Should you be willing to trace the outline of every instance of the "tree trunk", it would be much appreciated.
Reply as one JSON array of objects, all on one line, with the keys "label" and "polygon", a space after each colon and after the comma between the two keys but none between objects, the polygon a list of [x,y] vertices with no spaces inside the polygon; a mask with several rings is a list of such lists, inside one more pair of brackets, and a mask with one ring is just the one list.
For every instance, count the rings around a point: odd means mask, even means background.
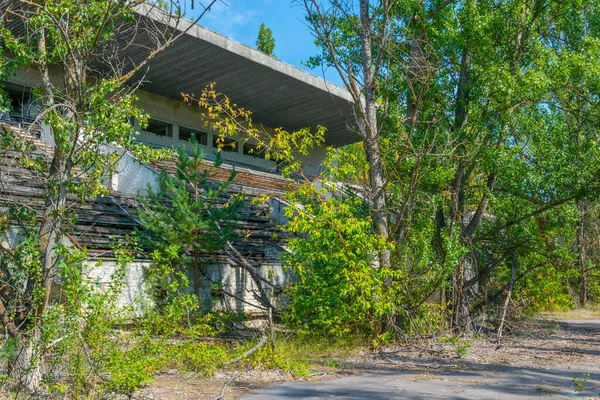
[{"label": "tree trunk", "polygon": [[[66,208],[67,192],[67,184],[70,178],[72,166],[69,160],[69,152],[68,145],[70,139],[55,135],[54,153],[49,169],[45,191],[45,205],[39,228],[40,264],[41,271],[31,271],[27,281],[24,296],[25,300],[32,306],[33,310],[29,318],[32,322],[32,332],[27,336],[23,336],[19,343],[18,355],[15,361],[13,371],[21,376],[20,380],[26,389],[31,393],[37,392],[41,381],[43,364],[43,346],[42,327],[44,314],[49,303],[53,283],[56,273],[56,265],[58,261],[57,246],[62,237],[63,220]],[[37,65],[42,76],[44,92],[50,105],[54,104],[53,90],[49,77],[48,68],[44,61]],[[41,54],[46,54],[46,42],[43,29],[37,46]],[[77,106],[73,106],[63,117],[66,120],[75,121],[76,116],[74,112]],[[77,65],[76,73],[80,71],[82,65]],[[43,292],[43,296],[37,298],[39,290]],[[80,132],[76,131],[73,135]]]},{"label": "tree trunk", "polygon": [[40,322],[36,322],[30,337],[19,337],[18,352],[11,369],[11,374],[16,381],[19,382],[22,387],[26,389],[29,395],[33,396],[38,392],[40,385],[43,373],[42,342],[42,336]]},{"label": "tree trunk", "polygon": [[[460,71],[455,108],[455,116],[452,131],[460,137],[468,122],[468,111],[470,84],[471,53],[467,47],[462,51]],[[463,216],[466,200],[465,188],[470,175],[475,165],[468,165],[466,161],[461,159],[458,164],[453,183],[452,191],[451,210],[451,221],[459,227],[461,231],[461,242],[465,244],[462,236]],[[469,313],[466,306],[466,293],[464,290],[464,264],[467,260],[463,257],[458,263],[455,272],[453,280],[454,288],[452,302],[453,309],[452,320],[452,328],[456,331],[463,331],[467,329],[469,324]]]},{"label": "tree trunk", "polygon": [[[56,246],[62,236],[61,232],[63,215],[66,203],[65,173],[60,151],[56,151],[50,169],[48,180],[47,198],[41,224],[39,229],[40,245],[40,264],[42,268],[41,277],[32,272],[28,279],[25,297],[33,307],[33,311],[30,317],[33,324],[33,328],[31,334],[20,341],[18,351],[18,355],[13,368],[14,373],[18,374],[19,380],[30,393],[37,392],[41,381],[43,362],[42,321],[49,302],[53,283],[56,273],[56,266],[58,259],[56,251]],[[36,293],[39,289],[43,291],[43,297],[36,301]]]},{"label": "tree trunk", "polygon": [[582,307],[586,305],[587,301],[587,254],[585,229],[586,211],[586,206],[585,202],[581,201],[577,204],[580,215],[581,213],[577,234],[578,261],[580,272],[580,279],[579,302]]},{"label": "tree trunk", "polygon": [[517,257],[514,250],[512,254],[511,275],[507,293],[503,308],[502,315],[498,331],[498,341],[501,340],[507,312],[514,285],[516,268],[517,266]]},{"label": "tree trunk", "polygon": [[199,299],[200,295],[200,255],[198,250],[197,247],[194,251],[194,293]]},{"label": "tree trunk", "polygon": [[410,51],[409,56],[407,72],[407,100],[406,109],[408,126],[411,131],[415,128],[419,116],[418,111],[419,103],[420,99],[421,83],[428,72],[428,66],[426,57],[423,48],[425,45],[425,35],[419,34],[411,39]]},{"label": "tree trunk", "polygon": [[470,321],[469,310],[468,310],[466,294],[464,282],[464,270],[466,258],[462,258],[458,263],[454,274],[452,307],[452,329],[456,332],[465,332],[469,330]]},{"label": "tree trunk", "polygon": [[[389,229],[385,193],[385,182],[379,144],[379,135],[377,123],[376,102],[376,92],[377,78],[374,68],[373,57],[371,45],[372,38],[371,21],[369,13],[369,0],[360,0],[360,7],[361,37],[362,64],[364,83],[363,91],[364,101],[363,131],[365,139],[364,144],[366,156],[370,167],[369,171],[370,188],[373,204],[373,213],[374,227],[376,234],[387,240],[389,235]],[[379,257],[380,267],[385,268],[390,267],[392,258],[388,249],[382,251]]]}]

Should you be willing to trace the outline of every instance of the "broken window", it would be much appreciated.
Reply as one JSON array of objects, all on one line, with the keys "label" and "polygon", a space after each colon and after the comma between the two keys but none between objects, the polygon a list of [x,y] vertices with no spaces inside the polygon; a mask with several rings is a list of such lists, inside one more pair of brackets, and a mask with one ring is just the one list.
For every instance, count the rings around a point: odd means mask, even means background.
[{"label": "broken window", "polygon": [[198,143],[203,145],[207,145],[208,141],[208,132],[202,132],[198,130],[188,128],[180,126],[179,129],[179,139],[181,140],[190,141],[194,135]]},{"label": "broken window", "polygon": [[249,143],[245,143],[243,147],[243,154],[251,156],[257,158],[265,159],[265,149],[261,149],[258,145]]},{"label": "broken window", "polygon": [[152,133],[159,136],[169,137],[173,137],[173,125],[169,123],[164,122],[152,119],[150,119],[147,126],[144,130],[145,132]]},{"label": "broken window", "polygon": [[223,138],[217,135],[213,135],[213,147],[216,148],[220,149],[221,151],[230,152],[237,152],[236,142],[237,141],[231,138]]}]

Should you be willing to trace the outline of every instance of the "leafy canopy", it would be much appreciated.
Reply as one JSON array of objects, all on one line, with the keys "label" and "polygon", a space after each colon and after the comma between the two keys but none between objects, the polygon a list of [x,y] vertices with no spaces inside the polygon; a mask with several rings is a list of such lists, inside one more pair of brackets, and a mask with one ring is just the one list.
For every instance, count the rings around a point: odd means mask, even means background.
[{"label": "leafy canopy", "polygon": [[261,23],[256,44],[258,50],[270,56],[274,56],[275,41],[272,30],[265,25],[265,23]]}]

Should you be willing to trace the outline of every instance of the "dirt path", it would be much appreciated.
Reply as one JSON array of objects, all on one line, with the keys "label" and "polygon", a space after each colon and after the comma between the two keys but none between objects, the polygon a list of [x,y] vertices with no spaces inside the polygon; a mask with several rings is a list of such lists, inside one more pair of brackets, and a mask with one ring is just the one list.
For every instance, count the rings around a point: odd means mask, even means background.
[{"label": "dirt path", "polygon": [[[505,338],[499,347],[497,342],[485,339],[476,340],[471,343],[464,341],[441,345],[433,351],[422,348],[391,348],[372,356],[367,354],[363,359],[350,361],[349,368],[353,375],[335,379],[325,379],[318,382],[298,382],[280,383],[252,389],[238,398],[250,400],[335,398],[340,399],[497,399],[562,398],[600,399],[600,320],[570,320],[566,321],[548,321],[521,328],[525,335]],[[458,350],[462,346],[468,348],[463,352]]]}]

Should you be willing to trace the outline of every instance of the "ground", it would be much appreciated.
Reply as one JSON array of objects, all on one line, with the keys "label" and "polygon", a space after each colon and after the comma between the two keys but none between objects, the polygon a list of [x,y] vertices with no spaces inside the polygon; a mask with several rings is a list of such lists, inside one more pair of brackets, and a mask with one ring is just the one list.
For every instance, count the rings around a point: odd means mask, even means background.
[{"label": "ground", "polygon": [[[249,400],[333,398],[342,399],[514,399],[541,398],[558,399],[567,398],[600,399],[600,319],[592,319],[557,319],[547,318],[519,326],[518,334],[508,335],[498,344],[496,338],[484,337],[446,339],[435,345],[419,345],[384,348],[377,352],[364,352],[357,356],[326,361],[324,367],[318,367],[306,378],[300,380],[275,372],[251,371],[237,375],[230,373],[220,373],[209,379],[182,375],[174,371],[157,377],[155,381],[135,396],[140,399],[215,399],[220,395],[225,382],[236,376],[226,387],[224,399],[245,399]],[[591,316],[574,315],[579,318]]]}]

